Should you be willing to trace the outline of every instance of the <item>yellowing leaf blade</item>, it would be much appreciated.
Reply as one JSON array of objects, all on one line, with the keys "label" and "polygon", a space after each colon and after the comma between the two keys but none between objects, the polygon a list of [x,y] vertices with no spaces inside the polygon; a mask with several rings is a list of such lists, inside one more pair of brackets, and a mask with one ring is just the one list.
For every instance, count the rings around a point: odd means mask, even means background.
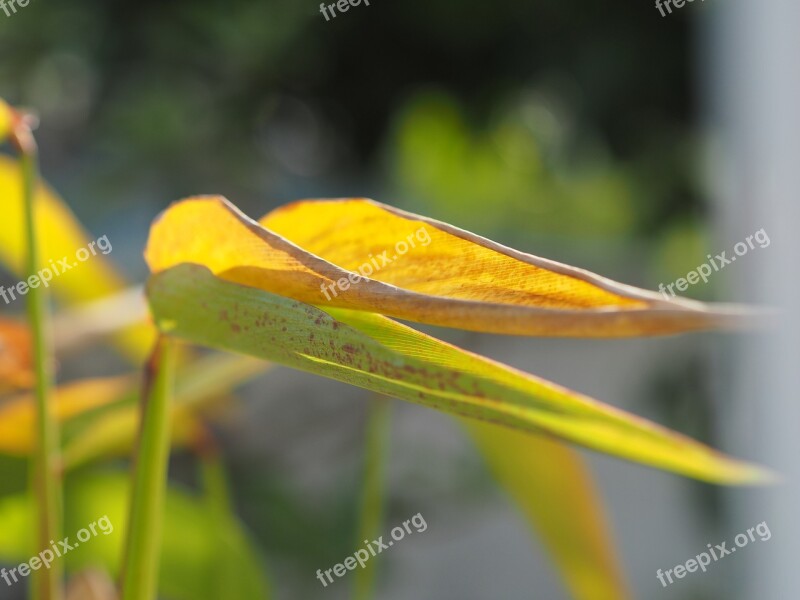
[{"label": "yellowing leaf blade", "polygon": [[[101,378],[78,381],[63,385],[53,391],[53,405],[55,416],[62,423],[89,410],[104,406],[120,398],[132,385],[131,377],[119,377]],[[31,452],[34,444],[35,432],[35,404],[31,394],[21,394],[0,404],[0,452],[15,455],[25,455]]]},{"label": "yellowing leaf blade", "polygon": [[[172,415],[172,443],[176,446],[182,446],[194,442],[201,430],[198,416],[206,406],[226,399],[226,394],[237,386],[269,369],[272,365],[245,356],[225,354],[208,356],[195,360],[181,368],[176,375],[176,384]],[[75,427],[65,444],[63,455],[63,461],[66,469],[72,469],[102,457],[128,454],[134,443],[138,432],[140,410],[136,402],[138,391],[125,401],[107,412],[90,416]]]},{"label": "yellowing leaf blade", "polygon": [[154,223],[145,256],[153,273],[184,263],[202,264],[222,278],[313,304],[373,312],[413,321],[480,331],[521,335],[617,337],[674,333],[685,331],[742,326],[748,323],[747,311],[731,306],[712,306],[686,300],[666,300],[658,294],[624,285],[579,269],[519,252],[449,225],[366,200],[302,201],[276,210],[256,224],[222,197],[197,197],[174,204]]},{"label": "yellowing leaf blade", "polygon": [[730,459],[691,439],[558,386],[451,346],[379,315],[334,309],[324,312],[309,305],[216,278],[207,269],[194,265],[182,265],[151,277],[147,292],[157,325],[166,333],[211,347],[247,354],[332,378],[443,411],[537,433],[546,433],[602,452],[711,482],[728,483],[751,483],[767,477],[759,468]]},{"label": "yellowing leaf blade", "polygon": [[472,420],[461,419],[480,450],[495,478],[514,500],[540,537],[563,575],[562,579],[575,600],[625,600],[630,598],[604,517],[601,500],[588,472],[577,452],[557,441]]},{"label": "yellowing leaf blade", "polygon": [[[36,193],[35,204],[37,227],[39,234],[42,266],[49,268],[64,259],[75,266],[52,278],[48,285],[55,297],[69,305],[80,304],[95,301],[125,290],[127,285],[106,256],[99,251],[82,262],[76,261],[76,253],[82,248],[86,250],[92,240],[63,200],[46,184],[41,183]],[[0,261],[21,279],[24,275],[25,247],[22,183],[18,162],[6,156],[0,156],[0,196],[3,200],[3,215],[0,219]],[[136,359],[142,358],[152,344],[153,334],[152,328],[139,325],[127,328],[119,334],[120,345],[130,355]]]}]

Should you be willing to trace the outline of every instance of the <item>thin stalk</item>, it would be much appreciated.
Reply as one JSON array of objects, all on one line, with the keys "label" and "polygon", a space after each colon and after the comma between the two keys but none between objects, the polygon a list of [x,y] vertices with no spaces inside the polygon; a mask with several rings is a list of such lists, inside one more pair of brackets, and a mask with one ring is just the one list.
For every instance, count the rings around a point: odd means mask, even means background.
[{"label": "thin stalk", "polygon": [[[242,529],[236,514],[223,456],[211,430],[203,427],[194,440],[194,449],[200,460],[200,465],[204,498],[208,511],[205,527],[206,532],[213,538],[214,554],[213,558],[214,566],[212,577],[208,580],[208,596],[216,598],[246,598],[255,597],[265,600],[274,599],[268,574],[254,575],[250,579],[242,577],[241,557],[235,548],[249,548],[257,552],[255,548]],[[255,562],[262,562],[257,556]]]},{"label": "thin stalk", "polygon": [[204,432],[197,451],[200,458],[201,473],[205,497],[210,513],[207,529],[214,538],[215,554],[215,572],[211,584],[214,588],[215,597],[223,598],[232,593],[230,573],[236,573],[236,559],[229,551],[227,539],[235,528],[233,520],[230,494],[224,465],[216,442],[209,432]]},{"label": "thin stalk", "polygon": [[[50,547],[52,541],[61,539],[62,515],[62,496],[59,454],[60,448],[58,423],[53,412],[50,400],[52,383],[50,368],[52,355],[49,334],[46,290],[38,284],[27,288],[27,309],[29,325],[31,330],[35,376],[36,422],[36,444],[31,477],[33,487],[37,501],[38,517],[37,548],[44,549]],[[40,266],[39,249],[35,216],[35,194],[38,176],[36,143],[24,118],[20,118],[12,138],[20,154],[27,254],[26,274],[29,279],[36,274]],[[63,593],[62,588],[63,566],[61,561],[54,561],[48,568],[36,571],[31,588],[31,598],[45,600],[60,600]]]},{"label": "thin stalk", "polygon": [[[386,459],[388,453],[391,405],[389,398],[377,397],[370,402],[365,438],[363,482],[360,507],[357,545],[378,538],[383,523]],[[367,600],[373,597],[377,572],[377,557],[373,557],[365,564],[364,568],[355,571],[353,600]]]},{"label": "thin stalk", "polygon": [[175,353],[174,342],[163,335],[158,341],[148,364],[143,392],[141,426],[134,470],[134,483],[130,508],[125,559],[122,577],[122,596],[124,600],[154,600],[157,596],[164,503],[166,491],[171,428],[170,409],[174,385]]},{"label": "thin stalk", "polygon": [[228,518],[232,513],[232,508],[228,483],[224,465],[215,441],[207,434],[202,447],[197,450],[200,457],[201,474],[207,502],[216,516]]}]

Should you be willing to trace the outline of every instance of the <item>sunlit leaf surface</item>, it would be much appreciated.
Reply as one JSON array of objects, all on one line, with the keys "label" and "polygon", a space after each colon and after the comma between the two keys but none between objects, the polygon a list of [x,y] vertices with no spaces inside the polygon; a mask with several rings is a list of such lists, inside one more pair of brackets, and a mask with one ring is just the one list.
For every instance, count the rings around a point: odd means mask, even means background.
[{"label": "sunlit leaf surface", "polygon": [[[40,244],[40,252],[43,268],[63,270],[63,274],[53,277],[48,286],[54,296],[67,304],[79,304],[101,299],[126,289],[127,285],[123,278],[116,272],[107,256],[98,251],[82,263],[76,259],[76,253],[96,239],[87,233],[61,198],[47,184],[40,184],[36,198],[36,215]],[[0,155],[0,197],[2,201],[2,216],[0,220],[0,262],[22,280],[25,258],[22,182],[18,162],[8,157]],[[153,340],[153,329],[145,326],[130,327],[120,334],[120,342],[124,350],[137,359],[143,357]],[[63,259],[72,267],[67,270],[61,263]],[[114,239],[109,240],[113,252]]]},{"label": "sunlit leaf surface", "polygon": [[665,300],[658,294],[619,284],[589,272],[518,252],[457,228],[366,200],[310,201],[283,206],[256,223],[220,196],[187,199],[173,205],[154,223],[145,256],[153,273],[183,263],[202,264],[222,278],[313,304],[363,310],[414,321],[480,331],[525,335],[568,336],[626,336],[662,334],[743,324],[747,320],[737,307],[711,306],[687,300]]},{"label": "sunlit leaf surface", "polygon": [[12,112],[10,107],[0,98],[0,143],[4,142],[11,132],[12,126]]},{"label": "sunlit leaf surface", "polygon": [[[88,235],[64,202],[47,185],[41,184],[36,197],[41,244],[41,250],[44,266],[49,266],[49,260],[57,261],[67,256],[70,264],[77,263],[75,256],[77,250],[85,247],[94,237]],[[0,258],[18,274],[22,273],[25,260],[21,179],[17,162],[5,156],[0,156],[0,194],[3,199],[3,217],[0,221]],[[99,253],[69,270],[50,284],[56,293],[75,302],[94,300],[124,289],[123,282],[112,269],[103,255]]]},{"label": "sunlit leaf surface", "polygon": [[[56,389],[53,394],[54,412],[57,419],[62,422],[91,409],[106,405],[122,396],[133,385],[133,379],[126,377],[113,377],[87,380],[66,384]],[[35,432],[35,405],[32,394],[21,394],[0,404],[0,452],[13,455],[28,455],[33,447]]]},{"label": "sunlit leaf surface", "polygon": [[[137,435],[139,422],[139,378],[131,376],[81,380],[65,384],[57,388],[54,393],[55,412],[64,433],[64,465],[67,470],[101,458],[128,455]],[[173,444],[180,446],[191,442],[198,432],[197,411],[208,405],[218,403],[228,392],[249,379],[268,370],[272,366],[262,361],[239,355],[221,355],[213,354],[196,360],[180,369],[177,376],[175,402],[173,409]],[[35,404],[30,393],[18,393],[0,402],[0,454],[15,456],[28,456],[33,446]]]},{"label": "sunlit leaf surface", "polygon": [[[272,365],[246,356],[226,354],[209,356],[198,359],[180,369],[177,374],[172,416],[172,445],[182,446],[194,441],[199,431],[198,419],[209,404],[217,405],[227,400],[226,395],[240,384],[269,369]],[[139,392],[138,388],[126,395],[125,400],[113,409],[88,416],[74,426],[67,429],[68,437],[64,445],[63,461],[67,469],[78,467],[97,459],[129,454],[138,432],[140,411],[138,404]]]},{"label": "sunlit leaf surface", "polygon": [[17,388],[22,388],[32,386],[34,380],[32,358],[32,343],[28,328],[24,325],[15,321],[0,318],[0,391]]},{"label": "sunlit leaf surface", "polygon": [[219,279],[199,265],[182,265],[151,277],[147,292],[158,327],[169,334],[211,347],[243,353],[318,374],[444,411],[538,433],[546,433],[596,450],[707,481],[734,483],[754,482],[766,476],[758,468],[728,458],[688,438],[548,382],[459,349],[379,315],[338,309],[322,310],[286,298]]}]

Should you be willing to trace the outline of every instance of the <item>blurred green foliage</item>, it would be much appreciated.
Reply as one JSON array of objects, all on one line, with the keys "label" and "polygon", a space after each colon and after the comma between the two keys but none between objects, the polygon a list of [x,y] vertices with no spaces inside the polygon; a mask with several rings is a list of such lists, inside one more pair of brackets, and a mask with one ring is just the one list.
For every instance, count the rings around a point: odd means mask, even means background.
[{"label": "blurred green foliage", "polygon": [[[582,234],[596,225],[600,235],[665,226],[664,218],[694,210],[700,205],[686,169],[676,171],[673,158],[685,152],[692,119],[686,11],[664,26],[656,20],[651,6],[594,5],[574,0],[467,2],[455,6],[443,0],[377,3],[326,23],[316,3],[293,0],[138,2],[81,0],[61,5],[33,3],[12,18],[0,20],[0,91],[12,102],[33,106],[41,113],[44,168],[69,198],[92,210],[137,209],[144,191],[159,202],[195,192],[222,192],[262,210],[299,196],[380,193],[398,176],[414,201],[454,206],[460,193],[464,214],[481,202],[496,205],[490,218],[499,220],[506,205],[537,227]],[[397,168],[384,169],[383,155],[400,153]],[[408,156],[429,142],[434,132],[441,137],[420,156]],[[441,92],[432,99],[423,92],[433,86]],[[418,131],[438,119],[434,130]],[[643,179],[658,185],[638,187]],[[507,217],[506,227],[520,222]]]},{"label": "blurred green foliage", "polygon": [[500,111],[484,131],[477,133],[471,130],[460,108],[448,96],[422,96],[413,101],[398,121],[396,141],[390,145],[397,152],[396,177],[405,197],[412,198],[417,208],[436,203],[445,220],[458,222],[468,229],[479,230],[488,234],[523,227],[525,231],[577,237],[625,235],[637,224],[637,211],[631,179],[626,170],[589,151],[586,158],[574,166],[564,157],[565,125],[546,104],[532,97]]},{"label": "blurred green foliage", "polygon": [[[235,520],[196,496],[172,486],[166,500],[160,588],[164,596],[178,600],[208,600],[224,597],[234,599],[270,598],[260,554]],[[65,501],[68,507],[64,531],[68,545],[73,547],[63,558],[71,572],[91,567],[101,567],[118,574],[127,522],[130,482],[124,473],[85,472],[67,478]],[[0,564],[16,566],[42,550],[30,548],[34,506],[27,491],[0,498]],[[97,534],[84,543],[77,543],[77,533],[106,515],[111,526],[97,527]],[[18,584],[15,591],[23,592],[27,580]],[[217,533],[209,536],[209,530]]]}]

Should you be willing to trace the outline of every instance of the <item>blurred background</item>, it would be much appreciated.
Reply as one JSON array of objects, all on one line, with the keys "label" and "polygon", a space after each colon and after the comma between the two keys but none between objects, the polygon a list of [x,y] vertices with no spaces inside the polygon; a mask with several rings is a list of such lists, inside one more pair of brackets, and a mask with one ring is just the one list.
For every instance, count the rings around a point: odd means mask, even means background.
[{"label": "blurred background", "polygon": [[[111,257],[133,281],[143,281],[147,273],[141,255],[151,220],[172,201],[193,194],[223,194],[254,218],[291,199],[362,195],[455,224],[522,250],[592,270],[650,290],[671,282],[769,223],[747,209],[756,188],[730,177],[740,159],[728,146],[749,139],[729,124],[753,113],[729,102],[726,85],[748,88],[748,74],[782,59],[771,55],[745,66],[724,53],[740,31],[760,26],[741,17],[743,3],[694,2],[663,17],[651,2],[597,4],[582,0],[417,1],[373,0],[327,22],[313,0],[136,2],[74,0],[66,4],[35,0],[10,18],[0,13],[0,97],[38,112],[42,172],[95,236],[107,235],[114,247]],[[323,591],[314,574],[352,553],[368,393],[280,368],[247,385],[234,408],[218,426],[237,510],[255,540],[280,599],[348,597],[344,579]],[[550,561],[454,421],[441,414],[394,401],[388,474],[388,528],[421,511],[429,528],[394,547],[381,568],[378,597],[391,600],[567,598]],[[437,336],[647,417],[727,451],[761,459],[758,438],[740,446],[736,428],[753,397],[735,403],[737,360],[730,335],[702,335],[640,340],[550,340],[506,338],[436,329]],[[727,491],[585,452],[606,500],[627,575],[638,597],[694,600],[744,597],[741,572],[763,550],[760,543],[664,590],[655,571],[671,567],[767,518],[752,490]],[[704,300],[746,301],[746,277],[761,272],[780,249],[752,250],[740,263],[689,289],[685,295]],[[124,371],[123,362],[101,352],[64,361],[61,377]],[[178,453],[171,470],[178,485],[195,486],[190,458]],[[0,480],[2,494],[24,487],[24,470],[9,464]],[[0,587],[0,598],[19,598],[22,590]],[[764,33],[780,20],[760,23]]]}]

